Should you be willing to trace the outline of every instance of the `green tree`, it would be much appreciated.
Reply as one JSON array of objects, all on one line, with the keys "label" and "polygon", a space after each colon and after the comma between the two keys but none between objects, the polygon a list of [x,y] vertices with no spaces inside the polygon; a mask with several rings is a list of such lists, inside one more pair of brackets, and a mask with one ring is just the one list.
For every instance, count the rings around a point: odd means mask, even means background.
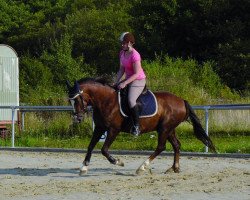
[{"label": "green tree", "polygon": [[0,23],[4,25],[0,29],[0,42],[7,43],[13,47],[18,51],[19,55],[23,55],[27,53],[27,52],[31,55],[39,56],[47,46],[49,46],[52,40],[60,37],[64,32],[64,27],[63,22],[67,13],[69,12],[68,9],[70,1],[68,0],[52,1],[48,0],[44,1],[39,0],[37,1],[33,1],[29,0],[24,2],[22,1],[8,1],[0,0]]},{"label": "green tree", "polygon": [[62,40],[57,41],[57,40],[52,43],[51,48],[43,52],[42,57],[41,55],[40,60],[47,66],[48,66],[53,75],[53,83],[55,84],[64,86],[66,80],[74,81],[83,77],[88,76],[92,73],[92,75],[95,71],[88,68],[88,65],[84,64],[82,56],[76,59],[72,57],[72,44],[73,42],[68,34],[66,34],[60,39]]},{"label": "green tree", "polygon": [[29,18],[30,14],[28,10],[26,5],[22,3],[18,4],[12,1],[0,0],[0,42],[2,43],[6,43],[8,38],[13,36],[16,35],[17,35],[17,30],[21,28],[21,24],[23,24]]},{"label": "green tree", "polygon": [[129,13],[133,17],[130,23],[131,23],[135,33],[137,39],[136,43],[141,52],[145,57],[150,59],[155,58],[155,54],[165,54],[169,53],[174,46],[175,40],[171,40],[171,34],[178,36],[178,33],[172,33],[171,30],[175,22],[176,18],[176,14],[178,9],[178,5],[176,0],[164,1],[154,1],[146,0],[144,1],[135,1],[135,2]]},{"label": "green tree", "polygon": [[108,73],[116,70],[119,65],[118,57],[120,48],[118,39],[121,32],[126,31],[131,29],[128,22],[130,18],[128,14],[124,10],[120,10],[115,7],[110,6],[106,9],[102,10],[93,9],[89,10],[84,9],[77,11],[71,15],[67,17],[66,23],[67,31],[73,35],[74,47],[74,55],[78,57],[82,55],[87,63],[98,68],[98,73]]},{"label": "green tree", "polygon": [[[245,89],[249,83],[249,73],[247,69],[249,65],[249,47],[247,50],[245,44],[249,44],[249,23],[250,13],[249,15],[250,3],[248,0],[241,0],[237,1],[231,0],[194,0],[184,1],[180,0],[162,1],[152,1],[146,0],[144,1],[137,1],[131,11],[133,18],[133,28],[140,37],[138,42],[141,46],[143,53],[146,58],[153,58],[155,54],[167,54],[174,57],[179,56],[186,58],[193,58],[197,60],[201,63],[208,60],[215,60],[218,64],[216,70],[226,84],[235,89]],[[238,75],[243,73],[248,75],[239,78]],[[239,68],[238,73],[235,73],[236,68]]]},{"label": "green tree", "polygon": [[29,56],[23,56],[20,60],[20,101],[23,102],[27,102],[31,101],[31,97],[33,93],[39,96],[41,95],[40,90],[41,92],[41,88],[45,88],[50,89],[53,91],[52,86],[53,88],[53,83],[52,81],[53,75],[48,67],[38,60]]}]

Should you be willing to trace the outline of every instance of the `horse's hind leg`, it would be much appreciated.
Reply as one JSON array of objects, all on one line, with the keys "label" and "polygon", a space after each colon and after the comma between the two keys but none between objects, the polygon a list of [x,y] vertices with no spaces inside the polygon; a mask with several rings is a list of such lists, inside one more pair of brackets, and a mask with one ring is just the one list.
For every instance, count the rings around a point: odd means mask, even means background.
[{"label": "horse's hind leg", "polygon": [[136,170],[136,174],[140,174],[144,173],[146,169],[150,169],[150,167],[149,166],[152,161],[164,150],[165,150],[166,146],[166,141],[168,137],[168,131],[164,131],[166,132],[159,132],[158,139],[158,144],[156,149],[152,155],[146,160],[144,161],[140,167]]},{"label": "horse's hind leg", "polygon": [[176,137],[175,132],[175,130],[173,130],[169,136],[168,139],[172,146],[174,151],[174,162],[172,167],[166,171],[166,173],[168,172],[175,171],[173,172],[178,173],[180,170],[179,160],[180,154],[180,145],[181,145],[179,141]]}]

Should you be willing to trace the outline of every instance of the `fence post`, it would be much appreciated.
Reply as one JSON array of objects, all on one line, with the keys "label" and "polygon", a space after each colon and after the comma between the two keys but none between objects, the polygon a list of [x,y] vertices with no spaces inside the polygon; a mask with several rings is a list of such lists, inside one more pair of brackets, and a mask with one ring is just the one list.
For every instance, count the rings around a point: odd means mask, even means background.
[{"label": "fence post", "polygon": [[[207,108],[205,108],[205,130],[207,137],[209,134],[208,130],[209,116],[209,109]],[[205,152],[208,153],[208,148],[209,147],[205,146]]]},{"label": "fence post", "polygon": [[22,131],[24,131],[24,124],[25,112],[22,112],[22,120],[21,118],[22,122]]},{"label": "fence post", "polygon": [[14,123],[15,119],[15,107],[13,107],[15,106],[11,107],[12,113],[12,148],[16,147],[15,146],[15,124],[14,126],[15,122]]}]

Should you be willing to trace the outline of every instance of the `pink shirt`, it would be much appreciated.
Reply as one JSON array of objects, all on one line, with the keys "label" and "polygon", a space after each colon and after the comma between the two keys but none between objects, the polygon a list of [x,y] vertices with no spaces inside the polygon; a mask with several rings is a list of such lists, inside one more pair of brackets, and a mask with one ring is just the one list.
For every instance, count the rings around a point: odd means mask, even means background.
[{"label": "pink shirt", "polygon": [[[133,63],[135,63],[137,61],[141,61],[141,57],[139,53],[134,49],[133,48],[131,55],[130,53],[129,57],[125,57],[125,55],[123,49],[120,53],[120,62],[121,64],[124,68],[126,76],[126,80],[127,79],[133,75],[135,73],[133,67]],[[146,77],[146,76],[142,68],[141,69],[137,78],[135,79],[138,80],[145,79]]]}]

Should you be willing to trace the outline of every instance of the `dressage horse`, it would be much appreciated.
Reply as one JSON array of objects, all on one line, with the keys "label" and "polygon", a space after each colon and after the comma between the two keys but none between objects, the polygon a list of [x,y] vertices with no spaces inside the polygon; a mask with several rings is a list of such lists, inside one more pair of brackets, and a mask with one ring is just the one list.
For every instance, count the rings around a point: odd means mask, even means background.
[{"label": "dressage horse", "polygon": [[[103,134],[103,133],[107,131],[107,136],[105,141],[101,150],[102,154],[106,157],[111,164],[123,166],[125,165],[120,159],[116,159],[108,153],[109,148],[120,132],[124,132],[129,133],[132,125],[129,119],[122,116],[119,108],[117,91],[107,83],[104,79],[92,78],[85,78],[75,82],[72,87],[67,80],[67,84],[69,99],[73,106],[75,119],[80,123],[83,119],[83,115],[87,110],[87,106],[91,105],[93,109],[93,119],[95,126],[92,138],[88,147],[86,156],[82,166],[80,169],[80,174],[87,173],[93,149],[96,145]],[[206,134],[198,118],[191,107],[188,102],[168,92],[154,92],[158,105],[157,113],[153,116],[148,118],[140,118],[140,124],[141,134],[153,131],[158,131],[158,143],[157,147],[153,153],[148,159],[144,161],[136,171],[137,174],[140,174],[150,167],[150,162],[164,150],[167,139],[171,144],[174,151],[174,161],[172,167],[166,171],[170,171],[179,172],[180,168],[179,162],[180,150],[180,141],[176,138],[175,129],[180,123],[189,119],[193,126],[194,133],[197,138],[214,152],[216,152],[215,147],[210,139]]]}]

